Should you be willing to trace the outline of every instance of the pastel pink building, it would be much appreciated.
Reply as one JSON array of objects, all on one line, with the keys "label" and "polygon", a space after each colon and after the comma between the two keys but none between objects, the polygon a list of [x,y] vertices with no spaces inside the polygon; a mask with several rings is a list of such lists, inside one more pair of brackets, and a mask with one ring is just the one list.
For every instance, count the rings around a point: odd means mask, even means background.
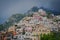
[{"label": "pastel pink building", "polygon": [[32,32],[32,27],[27,27],[24,29],[28,32]]},{"label": "pastel pink building", "polygon": [[42,20],[42,16],[39,16],[41,15],[37,12],[36,11],[33,15],[34,20],[35,19]]}]

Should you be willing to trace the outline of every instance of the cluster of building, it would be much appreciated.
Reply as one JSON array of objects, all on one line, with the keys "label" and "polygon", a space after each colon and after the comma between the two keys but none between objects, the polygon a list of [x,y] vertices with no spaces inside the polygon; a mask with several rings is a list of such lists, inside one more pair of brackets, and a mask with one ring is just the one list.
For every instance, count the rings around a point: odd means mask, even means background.
[{"label": "cluster of building", "polygon": [[51,32],[51,31],[55,31],[58,32],[60,27],[60,25],[59,25],[58,25],[59,23],[60,24],[59,21],[58,24],[55,22],[54,23],[53,19],[49,19],[45,16],[47,15],[45,11],[42,9],[41,8],[38,12],[34,12],[34,13],[32,17],[25,17],[18,23],[8,28],[8,32],[13,32],[14,36],[13,34],[13,39],[11,40],[40,40],[40,35],[43,34],[47,34]]}]

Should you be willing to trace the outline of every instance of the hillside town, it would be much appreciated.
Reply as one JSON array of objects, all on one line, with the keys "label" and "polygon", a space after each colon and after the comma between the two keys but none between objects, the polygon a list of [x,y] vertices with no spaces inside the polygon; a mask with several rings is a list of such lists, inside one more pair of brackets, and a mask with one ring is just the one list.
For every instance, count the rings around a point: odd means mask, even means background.
[{"label": "hillside town", "polygon": [[39,9],[38,12],[34,12],[33,14],[34,15],[29,17],[27,16],[22,19],[17,23],[16,23],[8,28],[6,31],[1,31],[0,36],[0,40],[40,40],[40,35],[43,34],[49,34],[51,32],[56,32],[60,31],[60,21],[57,22],[53,20],[58,19],[56,20],[60,19],[60,18],[59,14],[58,16],[56,16],[53,14],[49,15],[50,17],[49,19],[47,16],[46,10],[45,12],[43,9]]}]

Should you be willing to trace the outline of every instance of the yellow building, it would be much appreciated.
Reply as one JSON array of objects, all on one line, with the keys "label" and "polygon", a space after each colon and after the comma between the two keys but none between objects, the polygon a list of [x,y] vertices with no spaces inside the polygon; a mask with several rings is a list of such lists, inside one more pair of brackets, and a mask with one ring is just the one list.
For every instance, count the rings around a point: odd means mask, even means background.
[{"label": "yellow building", "polygon": [[15,32],[15,26],[12,26],[8,28],[8,32]]}]

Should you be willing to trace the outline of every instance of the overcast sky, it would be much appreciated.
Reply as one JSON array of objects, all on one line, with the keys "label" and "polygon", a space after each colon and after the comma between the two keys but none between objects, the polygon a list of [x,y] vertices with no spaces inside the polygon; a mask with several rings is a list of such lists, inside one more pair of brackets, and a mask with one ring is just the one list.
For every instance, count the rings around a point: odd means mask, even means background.
[{"label": "overcast sky", "polygon": [[13,14],[20,13],[24,13],[28,11],[26,10],[28,10],[34,6],[42,7],[40,6],[42,6],[46,8],[54,9],[58,11],[60,11],[60,0],[0,0],[0,23],[3,23],[6,19],[7,21],[7,18],[11,16]]}]

